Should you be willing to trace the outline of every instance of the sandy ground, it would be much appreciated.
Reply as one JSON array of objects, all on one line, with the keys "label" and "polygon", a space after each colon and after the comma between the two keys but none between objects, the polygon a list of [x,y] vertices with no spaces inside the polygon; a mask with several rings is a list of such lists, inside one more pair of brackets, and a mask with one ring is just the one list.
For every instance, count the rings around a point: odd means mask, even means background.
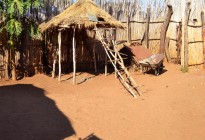
[{"label": "sandy ground", "polygon": [[17,82],[11,81],[0,81],[0,139],[7,140],[17,139],[26,140],[58,140],[62,139],[73,140],[98,140],[102,139],[107,140],[205,140],[205,70],[194,69],[185,74],[181,72],[179,66],[172,64],[165,64],[166,71],[158,77],[150,74],[141,75],[138,73],[131,73],[141,87],[142,95],[136,99],[131,96],[122,86],[118,80],[114,78],[113,74],[106,77],[102,75],[95,76],[88,73],[79,73],[78,78],[79,85],[72,85],[72,79],[71,75],[66,75],[62,77],[63,80],[60,84],[57,79],[53,79],[45,75],[40,74],[29,78],[25,78]]}]

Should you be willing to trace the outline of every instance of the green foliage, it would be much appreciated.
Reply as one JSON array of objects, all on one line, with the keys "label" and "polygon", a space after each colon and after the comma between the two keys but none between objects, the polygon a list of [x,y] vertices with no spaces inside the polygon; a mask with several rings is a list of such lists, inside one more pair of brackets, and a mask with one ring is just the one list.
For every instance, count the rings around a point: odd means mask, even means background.
[{"label": "green foliage", "polygon": [[6,25],[6,29],[8,33],[12,36],[19,36],[21,34],[22,30],[22,25],[18,20],[14,19],[10,19],[7,23]]},{"label": "green foliage", "polygon": [[17,15],[15,14],[19,15],[22,15],[24,11],[24,3],[20,0],[8,0],[8,6],[7,13],[11,15],[9,16],[13,16],[14,14]]}]

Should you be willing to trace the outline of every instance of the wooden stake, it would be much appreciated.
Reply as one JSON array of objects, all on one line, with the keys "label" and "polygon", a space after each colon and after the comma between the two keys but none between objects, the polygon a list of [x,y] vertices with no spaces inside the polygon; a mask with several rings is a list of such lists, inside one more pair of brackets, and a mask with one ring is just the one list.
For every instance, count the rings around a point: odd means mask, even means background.
[{"label": "wooden stake", "polygon": [[191,10],[190,7],[191,3],[189,2],[186,4],[185,13],[183,24],[184,24],[183,28],[183,32],[182,35],[183,33],[182,44],[183,44],[182,47],[182,59],[181,57],[182,63],[182,70],[185,72],[189,71],[188,70],[188,53],[189,55],[188,46],[188,23]]},{"label": "wooden stake", "polygon": [[169,46],[170,38],[168,37],[166,37],[165,46],[165,53],[167,60],[167,62],[171,62],[171,59],[169,51]]},{"label": "wooden stake", "polygon": [[130,18],[128,14],[127,15],[127,42],[129,42],[130,44],[131,38],[130,33],[131,35],[130,30]]},{"label": "wooden stake", "polygon": [[147,16],[146,21],[145,34],[145,39],[146,47],[149,48],[149,29],[150,15],[150,8],[147,8]]},{"label": "wooden stake", "polygon": [[61,81],[61,31],[59,31],[58,36],[58,46],[59,44],[58,52],[59,54],[58,53],[59,57],[59,75],[58,80]]},{"label": "wooden stake", "polygon": [[204,17],[204,13],[202,10],[201,14],[201,18],[202,28],[202,33],[203,47],[203,51],[204,59],[204,63],[203,67],[205,68],[205,38],[204,40],[205,36],[205,30]]},{"label": "wooden stake", "polygon": [[180,62],[180,58],[182,57],[180,57],[182,42],[182,24],[180,21],[179,26],[178,24],[176,31],[177,29],[177,44],[176,42],[177,50],[177,55],[176,62],[174,62],[178,64]]},{"label": "wooden stake", "polygon": [[76,48],[75,35],[75,27],[73,30],[73,85],[77,84],[76,83]]},{"label": "wooden stake", "polygon": [[173,10],[171,5],[168,5],[168,11],[166,19],[161,29],[160,40],[160,53],[164,53],[165,43],[166,36],[167,30],[171,19],[172,13],[173,15]]},{"label": "wooden stake", "polygon": [[93,52],[94,66],[95,73],[97,73],[97,68],[96,55],[96,48],[95,35],[96,33],[94,31],[94,39]]},{"label": "wooden stake", "polygon": [[53,65],[52,78],[55,78],[55,70],[56,60],[57,54],[56,56],[57,50],[57,48],[55,48],[54,51],[54,58]]}]

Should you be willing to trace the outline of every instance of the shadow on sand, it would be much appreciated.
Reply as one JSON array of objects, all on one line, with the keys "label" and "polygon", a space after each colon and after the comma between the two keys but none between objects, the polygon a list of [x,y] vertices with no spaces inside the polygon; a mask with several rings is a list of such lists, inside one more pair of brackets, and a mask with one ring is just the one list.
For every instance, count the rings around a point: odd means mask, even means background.
[{"label": "shadow on sand", "polygon": [[9,140],[13,139],[20,140],[60,140],[70,136],[75,135],[75,132],[70,122],[66,116],[57,108],[54,101],[45,96],[44,90],[43,90],[32,85],[22,84],[16,84],[18,85],[4,86],[0,87],[0,139]]}]

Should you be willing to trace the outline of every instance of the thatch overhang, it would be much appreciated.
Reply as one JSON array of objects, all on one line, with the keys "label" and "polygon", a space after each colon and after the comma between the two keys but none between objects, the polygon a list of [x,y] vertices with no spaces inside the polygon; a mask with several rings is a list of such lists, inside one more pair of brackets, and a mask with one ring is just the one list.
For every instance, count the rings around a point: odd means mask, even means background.
[{"label": "thatch overhang", "polygon": [[54,17],[49,21],[40,25],[41,32],[43,32],[49,29],[56,28],[68,28],[72,27],[79,28],[92,28],[99,27],[118,28],[124,28],[122,24],[106,12],[99,7],[91,0],[78,0],[77,2],[66,9],[61,13],[58,15]]}]

